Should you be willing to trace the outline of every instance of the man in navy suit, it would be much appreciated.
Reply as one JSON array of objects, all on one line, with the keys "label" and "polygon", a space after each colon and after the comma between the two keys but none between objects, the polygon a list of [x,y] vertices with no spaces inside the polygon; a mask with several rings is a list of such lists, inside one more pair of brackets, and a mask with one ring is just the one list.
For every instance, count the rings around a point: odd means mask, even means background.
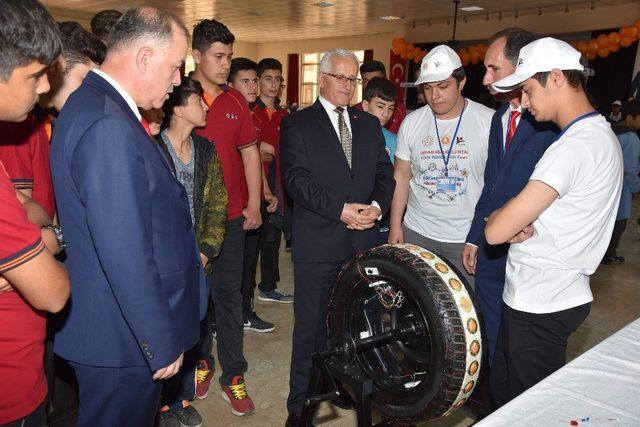
[{"label": "man in navy suit", "polygon": [[493,212],[519,193],[527,183],[536,164],[547,148],[554,141],[558,131],[556,126],[551,123],[537,123],[529,112],[523,111],[520,105],[521,92],[519,89],[504,94],[496,92],[491,85],[514,72],[520,49],[537,38],[534,34],[519,28],[508,28],[497,33],[491,38],[484,62],[487,70],[483,82],[496,99],[506,103],[493,115],[489,137],[488,156],[485,171],[485,185],[476,207],[474,216],[462,255],[464,268],[471,274],[475,274],[475,292],[484,321],[485,333],[490,364],[494,354],[501,315],[502,296],[505,278],[505,269],[509,244],[492,246],[487,243],[484,236],[485,219]]},{"label": "man in navy suit", "polygon": [[187,30],[176,17],[153,8],[130,9],[121,17],[110,34],[108,54],[101,67],[89,73],[80,88],[69,97],[56,123],[52,140],[52,171],[60,219],[67,241],[67,265],[71,279],[73,296],[55,338],[55,352],[70,362],[75,371],[79,385],[79,426],[152,426],[163,380],[177,373],[181,366],[184,352],[196,344],[199,330],[198,295],[199,259],[185,190],[174,177],[164,157],[143,126],[138,109],[160,108],[174,85],[180,84],[180,68],[187,52]]},{"label": "man in navy suit", "polygon": [[342,49],[333,49],[325,54],[320,62],[319,79],[320,96],[313,105],[290,116],[283,121],[281,132],[282,165],[288,193],[294,202],[293,219],[293,253],[295,289],[294,307],[295,319],[290,380],[290,392],[287,404],[290,413],[287,425],[299,425],[303,403],[307,389],[313,353],[324,347],[326,330],[323,324],[336,278],[344,263],[358,253],[377,245],[378,229],[377,221],[389,209],[394,187],[393,172],[378,118],[368,113],[348,107],[357,86],[358,60],[352,52]]}]

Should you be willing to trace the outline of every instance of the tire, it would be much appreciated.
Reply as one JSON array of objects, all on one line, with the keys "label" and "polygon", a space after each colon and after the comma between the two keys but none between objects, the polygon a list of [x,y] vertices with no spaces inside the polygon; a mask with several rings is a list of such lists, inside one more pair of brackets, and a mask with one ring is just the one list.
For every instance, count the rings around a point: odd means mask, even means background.
[{"label": "tire", "polygon": [[[481,368],[482,344],[478,314],[473,304],[473,298],[463,277],[445,260],[429,250],[413,245],[385,245],[369,250],[346,265],[338,277],[327,321],[329,341],[348,335],[355,340],[378,334],[400,326],[409,319],[420,324],[424,332],[421,336],[391,341],[378,347],[356,352],[348,364],[356,367],[357,372],[373,381],[372,405],[383,414],[403,423],[434,420],[448,415],[464,404],[475,388]],[[400,305],[394,305],[390,296],[386,294],[385,308],[376,289],[375,283],[392,286],[391,296],[400,294],[405,298]]]}]

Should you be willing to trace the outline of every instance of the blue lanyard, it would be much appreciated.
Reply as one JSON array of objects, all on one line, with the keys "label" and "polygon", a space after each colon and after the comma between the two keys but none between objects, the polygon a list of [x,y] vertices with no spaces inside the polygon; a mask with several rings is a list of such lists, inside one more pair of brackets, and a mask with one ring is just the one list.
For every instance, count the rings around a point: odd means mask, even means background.
[{"label": "blue lanyard", "polygon": [[555,141],[558,141],[572,126],[578,122],[591,116],[593,116],[599,114],[596,110],[594,110],[576,118],[567,125],[557,136]]},{"label": "blue lanyard", "polygon": [[435,112],[433,112],[434,121],[436,133],[441,154],[444,164],[445,168],[444,169],[445,177],[448,177],[448,165],[453,147],[456,141],[456,137],[458,132],[466,105],[466,101],[465,101],[454,132],[446,157],[445,156],[440,137]]}]

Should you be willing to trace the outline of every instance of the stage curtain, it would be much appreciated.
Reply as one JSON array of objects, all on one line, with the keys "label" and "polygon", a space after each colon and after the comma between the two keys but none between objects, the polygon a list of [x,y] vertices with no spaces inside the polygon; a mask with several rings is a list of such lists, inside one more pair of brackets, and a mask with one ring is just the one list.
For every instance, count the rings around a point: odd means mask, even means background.
[{"label": "stage curtain", "polygon": [[299,54],[292,53],[294,54],[288,54],[287,83],[287,88],[286,100],[288,105],[299,104]]}]

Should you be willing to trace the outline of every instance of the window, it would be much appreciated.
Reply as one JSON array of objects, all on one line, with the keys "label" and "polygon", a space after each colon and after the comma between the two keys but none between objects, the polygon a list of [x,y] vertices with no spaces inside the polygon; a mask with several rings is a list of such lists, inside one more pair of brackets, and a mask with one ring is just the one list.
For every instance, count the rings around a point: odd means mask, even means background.
[{"label": "window", "polygon": [[[325,52],[319,52],[315,53],[310,53],[302,54],[301,78],[300,93],[300,106],[304,108],[314,103],[318,95],[318,73],[320,61]],[[359,81],[352,100],[352,104],[356,104],[362,100],[362,83]],[[364,50],[354,51],[360,66],[364,60]]]}]

